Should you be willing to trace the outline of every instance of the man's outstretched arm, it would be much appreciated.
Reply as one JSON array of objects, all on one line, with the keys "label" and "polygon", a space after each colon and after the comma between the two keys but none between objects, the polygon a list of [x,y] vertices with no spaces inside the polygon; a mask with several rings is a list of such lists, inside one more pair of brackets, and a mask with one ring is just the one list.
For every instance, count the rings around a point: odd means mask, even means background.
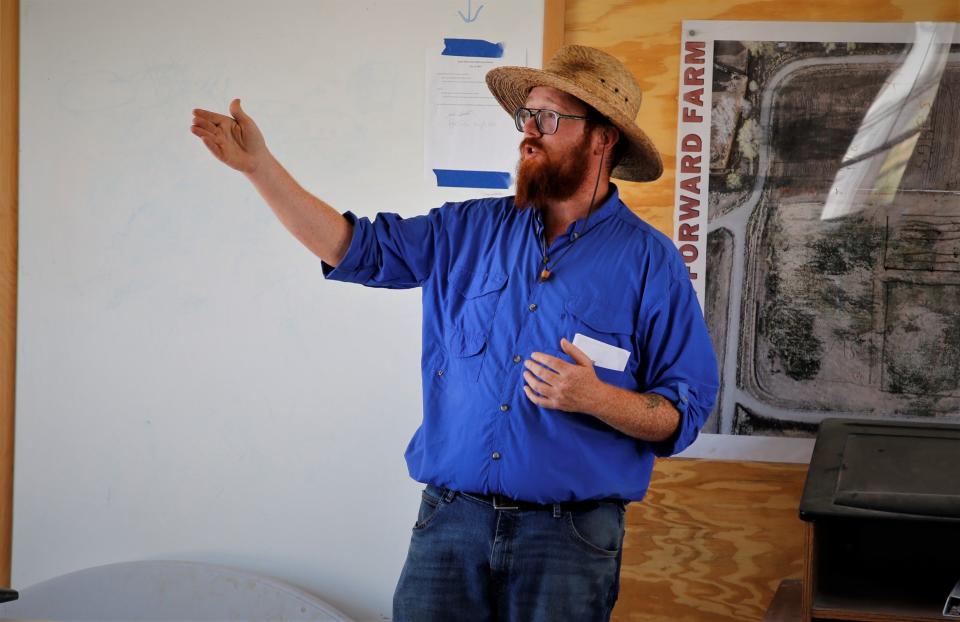
[{"label": "man's outstretched arm", "polygon": [[332,266],[338,265],[348,249],[353,233],[353,227],[337,210],[301,187],[267,149],[263,135],[251,117],[242,110],[239,99],[234,99],[229,106],[230,116],[195,108],[191,132],[200,138],[212,154],[228,166],[243,173],[251,182],[286,228],[313,253]]}]

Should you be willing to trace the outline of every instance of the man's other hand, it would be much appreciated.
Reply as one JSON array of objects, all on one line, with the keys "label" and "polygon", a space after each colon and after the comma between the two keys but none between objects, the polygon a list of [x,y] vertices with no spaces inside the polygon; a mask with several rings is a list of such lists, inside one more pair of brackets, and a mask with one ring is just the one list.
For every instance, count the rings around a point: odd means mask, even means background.
[{"label": "man's other hand", "polygon": [[232,168],[247,174],[253,173],[263,160],[270,157],[262,134],[252,118],[242,110],[239,99],[234,99],[228,108],[232,117],[201,109],[193,109],[194,118],[191,132],[200,138],[213,155]]},{"label": "man's other hand", "polygon": [[564,338],[560,342],[562,350],[574,360],[573,365],[559,358],[538,352],[532,353],[531,359],[524,362],[525,393],[532,402],[540,406],[564,411],[590,413],[596,405],[605,385],[597,376],[591,359],[580,349]]}]

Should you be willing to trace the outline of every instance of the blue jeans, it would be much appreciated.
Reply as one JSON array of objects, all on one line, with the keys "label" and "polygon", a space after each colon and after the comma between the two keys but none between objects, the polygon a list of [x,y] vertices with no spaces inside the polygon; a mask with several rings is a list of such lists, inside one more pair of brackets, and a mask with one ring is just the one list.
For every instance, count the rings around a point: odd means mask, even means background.
[{"label": "blue jeans", "polygon": [[592,510],[568,511],[561,506],[535,510],[497,510],[489,503],[470,495],[429,486],[423,492],[418,518],[413,530],[409,552],[394,595],[393,616],[394,622],[473,621],[555,622],[559,620],[608,621],[617,598],[624,527],[624,505],[619,502],[602,502]]}]

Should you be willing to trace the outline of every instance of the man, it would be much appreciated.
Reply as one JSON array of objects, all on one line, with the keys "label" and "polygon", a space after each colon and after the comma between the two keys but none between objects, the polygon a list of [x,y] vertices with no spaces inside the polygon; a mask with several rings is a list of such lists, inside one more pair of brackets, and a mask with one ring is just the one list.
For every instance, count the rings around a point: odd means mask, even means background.
[{"label": "man", "polygon": [[693,441],[713,405],[717,386],[716,363],[697,300],[673,243],[635,216],[620,200],[610,177],[639,181],[654,180],[663,172],[660,156],[635,121],[642,92],[626,68],[611,56],[590,48],[568,45],[542,70],[502,67],[487,74],[488,86],[522,131],[516,196],[448,204],[412,219],[381,212],[374,221],[338,212],[300,187],[270,154],[257,127],[234,100],[230,117],[197,109],[192,130],[219,159],[245,173],[288,229],[323,260],[326,277],[381,287],[422,287],[424,312],[422,366],[424,417],[405,454],[411,477],[427,485],[394,601],[394,620],[608,620],[618,593],[625,503],[644,497],[655,457],[679,452]]}]

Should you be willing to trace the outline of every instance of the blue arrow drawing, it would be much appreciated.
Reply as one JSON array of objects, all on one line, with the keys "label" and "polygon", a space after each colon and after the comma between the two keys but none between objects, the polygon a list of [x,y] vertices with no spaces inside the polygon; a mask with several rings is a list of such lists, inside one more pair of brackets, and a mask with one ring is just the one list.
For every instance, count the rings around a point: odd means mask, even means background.
[{"label": "blue arrow drawing", "polygon": [[477,10],[475,14],[471,16],[471,0],[467,0],[467,13],[466,17],[460,10],[458,13],[461,17],[465,23],[470,23],[476,20],[478,16],[484,5],[480,5]]}]

